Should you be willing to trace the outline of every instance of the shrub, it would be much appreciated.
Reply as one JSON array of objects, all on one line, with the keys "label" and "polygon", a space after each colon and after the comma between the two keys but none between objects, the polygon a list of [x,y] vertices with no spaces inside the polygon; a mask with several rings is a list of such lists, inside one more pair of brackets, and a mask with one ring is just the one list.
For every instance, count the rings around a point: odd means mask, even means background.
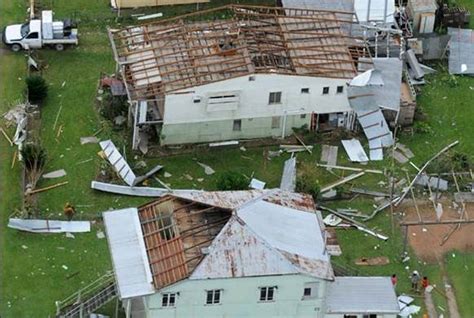
[{"label": "shrub", "polygon": [[40,103],[46,98],[48,91],[48,86],[45,81],[41,76],[37,75],[33,75],[26,78],[26,82],[28,95],[28,99],[31,103],[35,104],[39,104]]},{"label": "shrub", "polygon": [[316,201],[318,197],[320,192],[320,185],[317,179],[317,173],[315,168],[309,164],[302,164],[299,170],[299,173],[297,177],[296,184],[296,192],[306,193],[311,195]]},{"label": "shrub", "polygon": [[296,185],[296,191],[298,192],[310,194],[315,200],[318,198],[320,191],[320,186],[318,181],[309,177],[308,175],[301,175],[297,178]]},{"label": "shrub", "polygon": [[228,171],[218,175],[216,183],[218,190],[224,191],[233,190],[243,190],[248,189],[248,182],[247,180],[241,173],[233,171]]},{"label": "shrub", "polygon": [[46,152],[44,148],[37,144],[25,144],[21,150],[21,157],[22,155],[24,165],[27,170],[41,169],[45,166],[47,157]]},{"label": "shrub", "polygon": [[103,99],[102,99],[100,112],[102,116],[112,121],[118,116],[127,114],[128,109],[128,105],[126,97],[122,96],[114,96],[107,90],[103,95]]}]

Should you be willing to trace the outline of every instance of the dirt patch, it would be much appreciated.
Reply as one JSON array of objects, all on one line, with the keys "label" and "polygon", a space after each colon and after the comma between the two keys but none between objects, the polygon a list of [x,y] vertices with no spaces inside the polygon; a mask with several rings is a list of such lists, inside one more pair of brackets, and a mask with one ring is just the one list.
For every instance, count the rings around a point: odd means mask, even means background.
[{"label": "dirt patch", "polygon": [[[454,232],[446,242],[441,245],[443,239],[451,230],[456,224],[435,225],[423,226],[408,226],[408,240],[418,257],[427,262],[436,262],[441,259],[444,254],[452,250],[467,251],[474,251],[474,223],[469,224],[462,224],[460,228]],[[422,204],[418,203],[420,214],[423,221],[436,221],[436,214],[433,206],[431,202],[425,202]],[[453,205],[451,200],[442,202],[444,212],[442,216],[441,220],[455,220],[460,218],[458,210]],[[415,208],[406,204],[403,210],[405,213],[404,221],[418,221],[419,219]],[[466,210],[471,219],[474,218],[474,204],[466,204]]]}]

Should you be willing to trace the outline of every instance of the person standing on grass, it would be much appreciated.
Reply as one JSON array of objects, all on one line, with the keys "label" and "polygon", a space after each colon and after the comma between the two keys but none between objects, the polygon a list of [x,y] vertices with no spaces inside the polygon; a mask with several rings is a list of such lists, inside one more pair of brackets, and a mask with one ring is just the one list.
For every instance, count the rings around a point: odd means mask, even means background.
[{"label": "person standing on grass", "polygon": [[420,276],[418,272],[416,270],[412,272],[411,279],[411,287],[414,291],[418,292],[418,284],[420,280]]},{"label": "person standing on grass", "polygon": [[429,285],[429,281],[427,277],[428,276],[424,276],[421,282],[421,284],[424,290],[426,290],[426,289]]},{"label": "person standing on grass", "polygon": [[393,274],[391,277],[391,281],[393,286],[396,287],[398,280],[397,276],[395,275],[397,274]]},{"label": "person standing on grass", "polygon": [[64,207],[64,213],[68,220],[69,221],[71,221],[76,211],[73,205],[71,205],[68,201]]}]

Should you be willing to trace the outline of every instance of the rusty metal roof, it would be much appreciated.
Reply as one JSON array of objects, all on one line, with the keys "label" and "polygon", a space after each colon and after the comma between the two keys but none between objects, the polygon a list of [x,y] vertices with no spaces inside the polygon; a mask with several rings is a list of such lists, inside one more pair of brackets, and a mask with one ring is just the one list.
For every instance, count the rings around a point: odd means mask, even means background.
[{"label": "rusty metal roof", "polygon": [[292,273],[302,273],[325,279],[333,279],[333,274],[324,242],[323,233],[312,197],[307,195],[275,190],[264,190],[207,192],[173,195],[169,195],[140,207],[138,211],[144,241],[155,289],[159,289],[189,277],[235,277],[253,275],[266,275]]}]

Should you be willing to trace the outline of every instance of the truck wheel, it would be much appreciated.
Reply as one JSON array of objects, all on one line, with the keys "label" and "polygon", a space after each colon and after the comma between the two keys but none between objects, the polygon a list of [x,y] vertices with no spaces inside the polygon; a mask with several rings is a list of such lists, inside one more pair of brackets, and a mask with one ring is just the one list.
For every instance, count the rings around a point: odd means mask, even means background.
[{"label": "truck wheel", "polygon": [[64,49],[64,45],[59,43],[55,45],[56,52],[57,51],[63,51]]},{"label": "truck wheel", "polygon": [[11,44],[11,50],[15,52],[19,52],[22,48],[21,45],[17,44],[13,44],[12,46]]}]

